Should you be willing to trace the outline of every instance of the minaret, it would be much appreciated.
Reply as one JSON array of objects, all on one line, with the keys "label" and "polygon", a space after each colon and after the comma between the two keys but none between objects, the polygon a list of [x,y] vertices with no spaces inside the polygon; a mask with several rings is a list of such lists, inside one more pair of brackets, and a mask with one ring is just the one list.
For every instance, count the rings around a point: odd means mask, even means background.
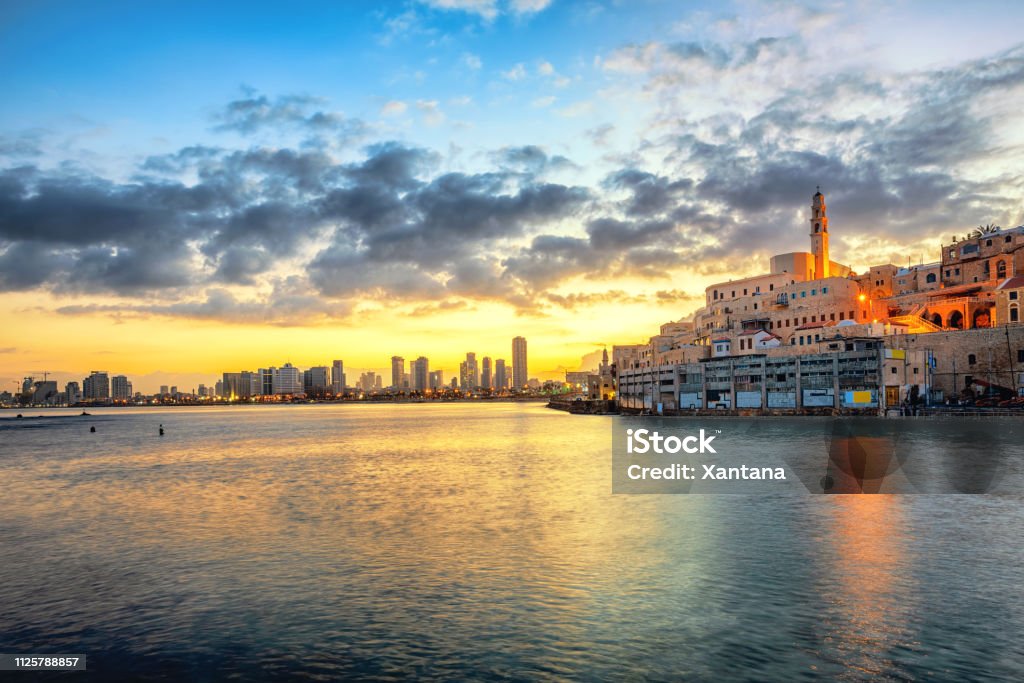
[{"label": "minaret", "polygon": [[830,276],[830,263],[828,239],[828,220],[825,199],[818,186],[818,190],[814,195],[812,199],[810,223],[811,227],[811,251],[814,257],[814,279],[822,279]]}]

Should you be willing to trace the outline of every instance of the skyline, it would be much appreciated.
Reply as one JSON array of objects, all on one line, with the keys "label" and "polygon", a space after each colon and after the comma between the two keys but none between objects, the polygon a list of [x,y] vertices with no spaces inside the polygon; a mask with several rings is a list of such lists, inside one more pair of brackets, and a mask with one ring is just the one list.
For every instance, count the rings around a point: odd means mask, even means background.
[{"label": "skyline", "polygon": [[755,273],[767,254],[804,245],[806,198],[817,184],[829,195],[834,257],[860,272],[871,263],[933,261],[941,242],[988,222],[1009,228],[1024,223],[1021,169],[1024,48],[1012,29],[1024,16],[1020,5],[848,4],[646,4],[456,1],[357,7],[314,4],[285,9],[191,5],[5,8],[0,15],[0,58],[12,66],[0,78],[6,104],[0,115],[0,378],[4,386],[43,369],[80,378],[96,367],[127,374],[144,390],[280,358],[308,367],[342,357],[353,371],[385,371],[388,355],[422,354],[450,374],[466,350],[507,359],[509,336],[530,338],[532,374],[541,378],[581,366],[580,359],[697,310],[707,284]]}]

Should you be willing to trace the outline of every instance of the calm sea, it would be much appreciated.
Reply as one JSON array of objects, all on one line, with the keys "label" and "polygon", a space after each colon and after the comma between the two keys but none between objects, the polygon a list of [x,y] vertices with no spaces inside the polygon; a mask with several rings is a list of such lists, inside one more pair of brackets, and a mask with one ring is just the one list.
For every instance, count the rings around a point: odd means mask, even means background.
[{"label": "calm sea", "polygon": [[611,495],[611,418],[572,416],[532,404],[420,404],[115,410],[94,410],[90,418],[57,411],[0,415],[0,653],[86,653],[89,672],[50,675],[57,680],[387,679],[560,680],[1019,680],[1024,667],[1024,501],[1020,495],[817,495],[791,490],[761,495]]}]

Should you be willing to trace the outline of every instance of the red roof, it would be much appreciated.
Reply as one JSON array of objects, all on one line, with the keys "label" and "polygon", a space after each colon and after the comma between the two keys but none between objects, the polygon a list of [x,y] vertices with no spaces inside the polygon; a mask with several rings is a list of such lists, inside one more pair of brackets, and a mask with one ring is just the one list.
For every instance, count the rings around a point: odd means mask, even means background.
[{"label": "red roof", "polygon": [[796,326],[795,330],[801,330],[814,329],[826,327],[835,325],[835,321],[829,321],[825,322],[808,323],[797,327]]},{"label": "red roof", "polygon": [[1020,275],[1007,279],[996,288],[1001,290],[1006,289],[1015,289],[1024,287],[1024,276]]}]

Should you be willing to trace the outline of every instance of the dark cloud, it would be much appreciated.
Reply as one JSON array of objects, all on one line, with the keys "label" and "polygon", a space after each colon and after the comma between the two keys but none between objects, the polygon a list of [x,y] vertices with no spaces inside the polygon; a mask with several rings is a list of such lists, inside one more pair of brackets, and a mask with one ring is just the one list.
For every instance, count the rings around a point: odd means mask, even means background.
[{"label": "dark cloud", "polygon": [[247,96],[230,102],[225,107],[216,117],[219,122],[214,129],[221,131],[232,131],[248,135],[267,129],[277,131],[283,128],[296,128],[312,134],[328,133],[348,137],[357,137],[365,133],[365,123],[356,119],[348,119],[336,112],[324,111],[325,99],[303,95],[284,95],[273,99],[251,92]]}]

